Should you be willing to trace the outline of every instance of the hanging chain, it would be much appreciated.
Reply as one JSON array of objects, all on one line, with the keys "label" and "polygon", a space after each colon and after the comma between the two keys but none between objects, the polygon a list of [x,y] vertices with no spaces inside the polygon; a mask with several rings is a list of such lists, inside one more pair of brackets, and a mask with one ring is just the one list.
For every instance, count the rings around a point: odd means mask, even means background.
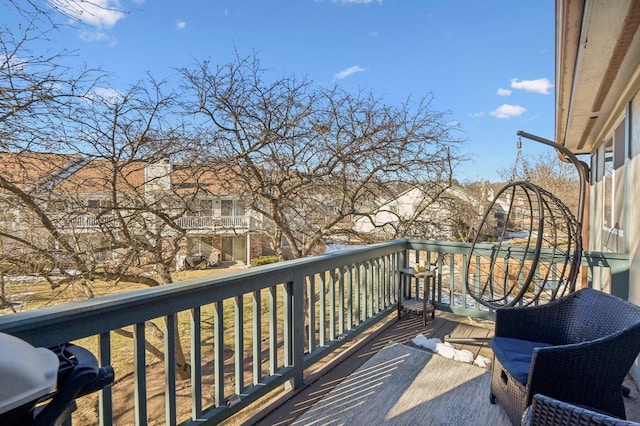
[{"label": "hanging chain", "polygon": [[518,177],[519,173],[519,163],[523,164],[522,165],[523,174],[523,179],[518,180],[530,180],[530,171],[527,162],[524,158],[522,151],[522,142],[521,138],[518,138],[517,145],[517,149],[518,149],[517,153],[512,170],[511,182],[515,181]]}]

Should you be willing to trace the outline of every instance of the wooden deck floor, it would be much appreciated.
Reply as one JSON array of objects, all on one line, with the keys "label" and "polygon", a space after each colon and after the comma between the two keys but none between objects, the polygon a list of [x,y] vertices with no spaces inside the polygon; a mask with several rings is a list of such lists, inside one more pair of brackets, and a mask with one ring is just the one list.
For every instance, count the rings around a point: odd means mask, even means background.
[{"label": "wooden deck floor", "polygon": [[[250,424],[260,426],[289,425],[309,409],[325,395],[390,342],[400,343],[417,348],[411,341],[419,334],[432,338],[438,338],[442,340],[447,336],[454,338],[485,338],[493,336],[493,324],[489,322],[478,322],[469,318],[438,312],[435,318],[430,320],[425,327],[420,318],[407,315],[397,321],[392,314],[379,331],[364,342],[336,359],[327,361],[326,365],[309,375],[303,388],[292,396],[281,398],[254,412],[243,414],[227,421],[224,425]],[[625,399],[628,419],[640,422],[640,400],[636,384],[629,378],[625,384],[631,388],[631,397]],[[488,341],[478,341],[453,344],[458,349],[470,350],[475,356],[482,355],[491,359],[492,353]],[[479,398],[489,399],[489,388],[485,395],[478,395]]]}]

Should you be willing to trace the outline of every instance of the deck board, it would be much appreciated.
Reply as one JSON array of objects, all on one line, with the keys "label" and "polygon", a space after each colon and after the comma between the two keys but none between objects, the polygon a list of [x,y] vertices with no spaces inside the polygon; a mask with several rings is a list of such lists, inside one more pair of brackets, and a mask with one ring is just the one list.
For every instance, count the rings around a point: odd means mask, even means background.
[{"label": "deck board", "polygon": [[[410,342],[420,333],[429,338],[437,338],[444,340],[445,336],[460,337],[491,337],[493,333],[492,323],[487,322],[479,323],[471,319],[437,311],[436,316],[424,326],[422,318],[414,315],[403,315],[400,320],[396,320],[395,315],[390,316],[389,322],[385,328],[347,356],[327,366],[326,371],[308,376],[305,380],[305,386],[295,394],[289,394],[259,408],[245,410],[222,424],[229,426],[242,425],[256,425],[260,426],[277,425],[282,426],[291,424],[372,357],[391,342],[399,343],[418,348]],[[631,398],[625,398],[625,406],[627,410],[627,419],[640,422],[640,396],[634,382],[629,377],[625,384],[631,388]],[[488,341],[480,342],[454,343],[455,348],[469,350],[476,356],[480,354],[492,360],[492,353]],[[486,400],[486,394],[481,394],[477,397]]]}]

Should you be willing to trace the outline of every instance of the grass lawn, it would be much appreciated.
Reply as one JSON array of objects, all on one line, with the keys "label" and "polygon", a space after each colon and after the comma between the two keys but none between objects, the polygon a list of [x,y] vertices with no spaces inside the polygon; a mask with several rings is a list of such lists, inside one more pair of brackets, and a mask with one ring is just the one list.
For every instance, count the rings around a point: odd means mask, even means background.
[{"label": "grass lawn", "polygon": [[[12,301],[25,303],[17,311],[31,310],[99,296],[146,288],[141,285],[120,284],[116,285],[100,281],[92,282],[89,288],[74,284],[53,289],[46,282],[26,279],[7,282],[6,293],[13,296]],[[133,340],[114,332],[111,336],[111,363],[116,373],[116,382],[113,387],[114,415],[114,424],[131,424],[133,420]],[[149,424],[164,424],[164,365],[162,361],[147,351],[147,397],[149,416]],[[203,360],[203,386],[211,386],[203,392],[203,405],[212,404],[213,371],[213,351],[206,348],[213,348],[213,306],[205,306],[201,309]],[[74,424],[97,424],[97,393],[78,399],[78,409],[74,416]],[[226,365],[233,362],[235,330],[233,328],[234,304],[232,300],[225,300],[224,305],[225,328],[224,339]],[[245,266],[234,266],[230,268],[217,268],[205,270],[182,271],[174,274],[174,282],[242,269]],[[245,357],[250,349],[252,334],[252,308],[251,295],[246,295],[244,302],[244,347]],[[185,355],[189,361],[190,337],[190,312],[178,313],[178,328]],[[190,412],[189,398],[180,398],[180,395],[189,396],[190,380],[178,384],[178,400],[181,421],[189,418]],[[97,354],[97,339],[92,337],[75,342]],[[225,371],[225,386],[228,394],[234,391],[233,372],[230,368]],[[155,346],[162,349],[161,336],[156,336],[148,326],[146,332],[147,340]],[[159,330],[164,330],[164,322],[162,318],[152,320]],[[262,332],[264,336],[268,336],[268,323],[263,321]],[[265,294],[262,301],[262,311],[267,312],[267,299]],[[246,381],[250,381],[250,366],[247,367]],[[263,369],[267,368],[267,360],[263,360]],[[124,332],[132,332],[134,328],[128,327]],[[5,316],[11,311],[4,311]]]}]

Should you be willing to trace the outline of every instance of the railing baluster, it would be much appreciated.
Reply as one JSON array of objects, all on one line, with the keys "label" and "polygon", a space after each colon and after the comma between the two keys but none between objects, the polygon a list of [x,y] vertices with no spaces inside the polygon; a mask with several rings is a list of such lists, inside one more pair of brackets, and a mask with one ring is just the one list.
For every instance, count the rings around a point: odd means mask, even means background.
[{"label": "railing baluster", "polygon": [[273,376],[277,370],[277,349],[278,345],[277,322],[277,287],[272,285],[269,289],[269,374]]},{"label": "railing baluster", "polygon": [[394,303],[399,303],[398,296],[398,289],[400,285],[399,279],[399,275],[398,270],[401,269],[401,265],[402,253],[396,253],[392,255],[392,280],[391,297]]},{"label": "railing baluster", "polygon": [[169,426],[175,426],[177,421],[176,396],[176,356],[175,352],[176,326],[176,318],[175,314],[168,314],[165,318],[165,335],[164,344],[165,366],[165,424]]},{"label": "railing baluster", "polygon": [[236,296],[234,299],[234,320],[235,338],[234,351],[235,367],[234,371],[235,385],[235,393],[239,395],[243,392],[244,388],[244,315],[243,308],[244,310],[243,296]]},{"label": "railing baluster", "polygon": [[329,340],[331,341],[335,340],[336,336],[336,322],[335,317],[336,309],[335,296],[336,294],[335,289],[336,283],[335,278],[336,270],[332,269],[328,271],[329,277],[328,281],[329,289]]},{"label": "railing baluster", "polygon": [[380,275],[381,271],[381,258],[376,258],[374,262],[373,276],[375,292],[374,290],[374,309],[373,313],[374,315],[381,311],[382,307],[382,298],[381,279]]},{"label": "railing baluster", "polygon": [[252,293],[252,301],[253,317],[252,321],[253,333],[252,340],[253,338],[253,384],[258,385],[262,377],[262,359],[261,355],[262,349],[262,317],[261,294],[259,290]]},{"label": "railing baluster", "polygon": [[347,314],[346,322],[347,320],[346,329],[351,330],[354,324],[353,317],[354,304],[353,303],[353,266],[348,264],[345,274],[345,281],[347,292],[346,298],[347,304],[346,308]]},{"label": "railing baluster", "polygon": [[387,281],[386,276],[387,278],[389,272],[387,266],[387,262],[388,258],[386,256],[380,259],[379,277],[380,299],[380,310],[384,309],[388,306],[387,291]]},{"label": "railing baluster", "polygon": [[385,299],[387,308],[391,306],[395,302],[393,294],[394,292],[394,277],[395,269],[394,265],[395,257],[392,253],[386,256],[385,263],[385,272],[384,276],[385,280],[385,293],[386,291]]},{"label": "railing baluster", "polygon": [[[466,299],[467,291],[467,287],[463,279],[468,275],[468,271],[467,264],[470,262],[469,257],[471,255],[465,254],[462,258],[462,264],[463,276],[462,274],[463,282],[461,288],[462,297]],[[479,275],[476,276],[479,277],[475,279],[476,287],[473,291],[477,294],[481,293],[480,292],[480,282]],[[480,258],[476,256],[475,262],[480,266]],[[453,290],[455,284],[454,280],[450,280],[451,284],[450,285]],[[476,266],[476,274],[479,274],[480,270],[478,266]],[[476,302],[476,303],[477,306],[480,303]]]},{"label": "railing baluster", "polygon": [[363,298],[362,321],[366,320],[370,316],[371,308],[371,293],[370,289],[371,285],[370,274],[370,262],[363,262],[360,266],[362,272],[361,276],[361,280],[363,287]]},{"label": "railing baluster", "polygon": [[[113,420],[112,393],[112,389],[110,385],[99,391],[99,418],[100,426],[108,425],[112,424]],[[99,350],[98,357],[100,366],[107,366],[111,365],[111,347],[110,332],[106,332],[98,335],[98,342]]]},{"label": "railing baluster", "polygon": [[307,298],[308,302],[307,307],[308,312],[307,313],[309,323],[307,329],[308,327],[308,351],[313,352],[316,346],[315,329],[316,316],[315,313],[316,312],[315,305],[315,276],[306,276],[307,288]]},{"label": "railing baluster", "polygon": [[192,398],[192,419],[198,419],[202,414],[202,352],[201,319],[201,307],[196,307],[191,310],[191,376]]},{"label": "railing baluster", "polygon": [[135,423],[139,426],[147,425],[146,380],[146,366],[145,335],[145,323],[139,323],[134,325],[133,341],[134,345],[134,370],[135,386],[134,390],[135,408]]},{"label": "railing baluster", "polygon": [[[285,284],[283,295],[283,320],[284,350],[284,366],[288,367],[294,365],[296,344],[297,340],[294,335],[295,328],[293,323],[294,319],[293,313],[295,300],[294,299],[294,283],[290,282]],[[303,352],[303,344],[299,344],[297,348],[299,352]],[[302,368],[302,366],[298,366],[298,368]],[[304,327],[300,327],[302,330]]]},{"label": "railing baluster", "polygon": [[338,334],[340,335],[344,334],[345,330],[345,305],[344,301],[345,297],[345,271],[342,267],[337,269],[338,279]]},{"label": "railing baluster", "polygon": [[355,290],[355,294],[353,299],[355,302],[355,312],[354,325],[360,324],[361,320],[361,288],[362,284],[361,279],[361,268],[359,263],[355,263],[353,271],[354,271],[354,276],[355,280],[354,284]]},{"label": "railing baluster", "polygon": [[326,343],[326,331],[327,323],[326,325],[327,311],[326,300],[327,290],[326,271],[322,271],[324,272],[319,273],[320,286],[319,291],[319,319],[318,323],[319,335],[319,346],[323,347]]},{"label": "railing baluster", "polygon": [[[437,254],[435,266],[435,271],[436,275],[434,280],[434,284],[436,287],[436,300],[433,302],[441,302],[442,283],[443,263],[443,256]],[[449,273],[450,277],[454,274],[454,267],[452,261],[449,269]],[[450,258],[454,258],[452,254]]]},{"label": "railing baluster", "polygon": [[225,394],[224,390],[224,314],[223,301],[214,302],[214,388],[215,406],[220,407],[224,405]]}]

